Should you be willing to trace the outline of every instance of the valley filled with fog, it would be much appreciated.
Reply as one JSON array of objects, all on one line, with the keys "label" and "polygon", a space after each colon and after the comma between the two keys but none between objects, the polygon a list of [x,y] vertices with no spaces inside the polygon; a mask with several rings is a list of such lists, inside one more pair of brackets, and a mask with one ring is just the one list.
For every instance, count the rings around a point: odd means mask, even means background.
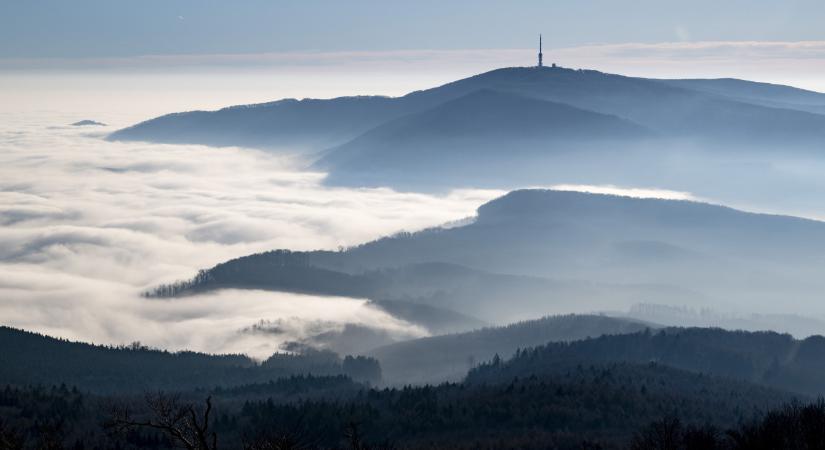
[{"label": "valley filled with fog", "polygon": [[[466,189],[439,196],[396,192],[389,189],[350,189],[322,187],[323,174],[297,170],[293,160],[250,149],[107,142],[104,137],[114,126],[70,126],[84,117],[80,113],[30,112],[26,114],[3,113],[0,137],[0,311],[4,324],[63,337],[105,344],[127,344],[134,341],[171,350],[190,349],[214,353],[235,352],[267,357],[285,340],[296,340],[351,323],[384,329],[398,339],[424,335],[425,330],[364,306],[365,300],[328,298],[275,293],[233,291],[174,301],[152,301],[139,297],[142,292],[158,284],[191,277],[199,269],[238,256],[276,248],[329,249],[352,245],[402,230],[412,231],[473,216],[476,206],[499,195],[502,191]],[[240,333],[260,320],[294,319],[282,336],[251,336]],[[109,123],[110,117],[102,115],[91,118]]]},{"label": "valley filled with fog", "polygon": [[[246,289],[225,289],[174,299],[146,299],[140,295],[160,285],[190,278],[199,270],[244,255],[281,248],[297,251],[342,249],[402,231],[413,232],[435,226],[467,223],[479,206],[516,188],[533,187],[507,183],[507,189],[476,188],[472,185],[436,193],[399,192],[387,187],[355,188],[325,186],[323,172],[309,170],[306,158],[246,148],[108,141],[104,138],[117,128],[133,123],[138,113],[120,114],[64,112],[48,111],[4,112],[0,140],[3,151],[0,171],[0,312],[6,325],[82,341],[119,345],[136,341],[162,349],[247,354],[260,359],[298,344],[360,352],[381,344],[431,335],[426,326],[396,316],[361,297],[351,298]],[[752,317],[752,312],[798,315],[804,312],[772,307],[755,298],[751,308],[743,308],[744,300],[737,302],[710,300],[686,291],[647,290],[636,287],[623,294],[598,292],[610,287],[580,289],[510,280],[519,289],[510,292],[532,299],[547,289],[558,291],[556,300],[498,312],[500,321],[474,323],[504,323],[548,314],[605,311],[621,316],[633,308],[636,317],[671,325],[688,324],[775,329],[778,318]],[[736,204],[758,211],[800,214],[812,218],[825,217],[825,208],[818,208],[819,181],[815,167],[792,161],[770,164],[754,162],[752,170],[735,165],[742,176],[730,181],[730,190],[713,185],[714,197],[673,189],[681,183],[616,187],[601,182],[598,172],[575,180],[592,184],[574,184],[564,175],[545,172],[543,186],[605,194]],[[820,325],[818,311],[807,324],[788,316],[782,329],[803,336]],[[348,333],[349,327],[368,331],[369,338],[334,346],[335,341]],[[778,184],[759,187],[757,194],[754,180],[769,174]],[[104,125],[70,126],[85,117],[108,123]],[[717,171],[725,165],[716,161],[703,167]],[[671,164],[701,164],[687,159]],[[472,328],[468,324],[442,332]],[[517,272],[502,266],[497,273]],[[453,306],[465,313],[475,308]],[[573,278],[584,281],[586,273]]]}]

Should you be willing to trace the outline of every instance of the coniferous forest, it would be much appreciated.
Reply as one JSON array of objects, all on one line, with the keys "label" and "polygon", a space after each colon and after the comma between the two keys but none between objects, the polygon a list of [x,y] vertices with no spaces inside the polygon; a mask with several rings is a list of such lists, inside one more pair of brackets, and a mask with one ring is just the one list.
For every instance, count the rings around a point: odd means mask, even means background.
[{"label": "coniferous forest", "polygon": [[[6,383],[0,392],[0,443],[3,449],[188,448],[310,449],[315,448],[584,448],[682,449],[819,448],[825,423],[825,402],[816,398],[822,387],[814,382],[818,367],[803,364],[808,343],[773,333],[729,332],[711,329],[665,329],[609,335],[516,350],[510,358],[495,356],[474,366],[461,381],[431,385],[389,386],[381,377],[379,360],[314,352],[301,355],[278,355],[259,363],[243,357],[161,352],[136,345],[114,348],[70,342],[5,328],[2,334],[2,376]],[[793,347],[798,361],[787,361],[788,348]],[[52,366],[41,364],[46,353]],[[26,353],[9,351],[13,348],[26,349]]]}]

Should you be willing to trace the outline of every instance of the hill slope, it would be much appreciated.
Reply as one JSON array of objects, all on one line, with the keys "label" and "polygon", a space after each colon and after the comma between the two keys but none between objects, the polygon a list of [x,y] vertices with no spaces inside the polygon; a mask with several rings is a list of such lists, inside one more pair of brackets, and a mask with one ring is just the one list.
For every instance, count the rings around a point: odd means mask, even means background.
[{"label": "hill slope", "polygon": [[378,359],[382,367],[385,381],[394,384],[428,383],[437,384],[446,381],[459,381],[466,375],[467,371],[480,362],[489,361],[496,355],[502,358],[510,358],[517,350],[558,341],[572,341],[609,334],[631,333],[647,329],[653,325],[627,319],[621,319],[604,316],[572,315],[550,317],[516,323],[502,327],[486,328],[465,333],[437,336],[400,342],[375,349],[368,354]]},{"label": "hill slope", "polygon": [[739,332],[702,328],[673,328],[652,332],[648,330],[637,333],[605,336],[568,343],[552,343],[520,353],[509,361],[484,365],[468,374],[468,381],[474,383],[507,380],[517,377],[563,372],[579,365],[614,363],[654,363],[689,371],[737,379],[810,395],[821,395],[825,390],[825,380],[820,376],[825,366],[825,337],[815,336],[799,341],[788,335],[771,332]]},{"label": "hill slope", "polygon": [[[658,80],[623,76],[591,70],[577,70],[562,68],[514,68],[498,69],[431,89],[409,94],[402,99],[423,104],[438,103],[459,97],[481,89],[491,89],[544,100],[562,103],[599,113],[613,115],[627,119],[663,134],[677,136],[732,137],[754,139],[782,133],[788,136],[804,130],[821,140],[823,136],[822,124],[825,117],[797,109],[787,109],[763,106],[762,102],[753,102],[754,98],[773,96],[774,86],[765,84],[755,85],[749,82],[736,80],[723,90],[725,96],[698,83],[680,83],[676,80]],[[785,102],[793,105],[806,105],[796,100]]]},{"label": "hill slope", "polygon": [[342,146],[332,149],[316,165],[321,168],[335,168],[339,170],[386,170],[403,166],[407,170],[414,170],[416,166],[430,167],[436,160],[439,165],[461,165],[468,169],[485,160],[499,161],[505,148],[509,159],[543,156],[557,152],[570,152],[583,145],[594,145],[617,140],[624,141],[647,137],[651,134],[642,127],[617,117],[592,112],[567,105],[487,89],[483,89],[443,103],[432,109],[400,118],[375,128]]},{"label": "hill slope", "polygon": [[331,375],[344,373],[345,369],[337,355],[329,352],[320,352],[301,355],[276,354],[261,365],[243,355],[210,355],[192,352],[172,353],[133,345],[129,347],[107,347],[63,340],[6,327],[0,327],[0,383],[13,385],[64,384],[99,393],[122,392],[136,393],[155,390],[186,390],[219,386],[224,387],[264,382],[295,374]]},{"label": "hill slope", "polygon": [[663,134],[676,135],[723,136],[752,139],[781,136],[800,138],[807,134],[821,142],[825,117],[810,113],[825,104],[816,93],[739,80],[656,80],[608,74],[596,71],[555,68],[514,67],[495,70],[430,89],[414,92],[402,97],[344,97],[327,100],[308,99],[299,101],[292,99],[260,104],[231,107],[212,112],[200,111],[172,114],[147,121],[113,133],[112,139],[220,145],[238,145],[264,147],[291,147],[319,149],[341,145],[369,130],[408,114],[418,113],[481,90],[490,90],[565,104],[597,113],[612,115],[632,121]]},{"label": "hill slope", "polygon": [[272,252],[229,261],[206,272],[203,278],[166,293],[172,295],[226,287],[252,287],[279,290],[310,290],[317,293],[413,301],[447,308],[494,323],[563,312],[625,309],[638,302],[711,306],[717,309],[768,313],[792,305],[813,314],[823,313],[818,301],[825,286],[820,272],[825,262],[825,223],[791,217],[749,213],[715,205],[684,201],[633,198],[560,191],[528,190],[514,192],[481,206],[474,223],[449,229],[439,228],[384,238],[340,252]]},{"label": "hill slope", "polygon": [[765,106],[803,111],[820,114],[825,113],[825,94],[817,92],[782,85],[727,78],[725,79],[694,79],[660,80],[664,83],[673,86],[690,89],[745,101]]},{"label": "hill slope", "polygon": [[149,120],[112,133],[109,138],[113,140],[201,144],[215,146],[242,146],[269,149],[278,149],[289,152],[321,150],[351,139],[391,118],[408,113],[404,105],[391,98],[383,97],[343,97],[330,100],[308,99],[302,100],[288,99],[267,103],[229,107],[214,111],[196,111],[170,114]]}]

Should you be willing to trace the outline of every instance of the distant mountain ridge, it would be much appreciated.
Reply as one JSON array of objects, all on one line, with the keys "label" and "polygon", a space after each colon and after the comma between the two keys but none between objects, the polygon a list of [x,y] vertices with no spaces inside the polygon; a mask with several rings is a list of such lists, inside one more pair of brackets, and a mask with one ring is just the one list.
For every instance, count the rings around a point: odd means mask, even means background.
[{"label": "distant mountain ridge", "polygon": [[710,105],[725,111],[725,119],[714,125],[714,133],[735,131],[737,123],[758,134],[766,131],[753,122],[754,115],[765,114],[794,121],[814,121],[821,126],[825,118],[813,113],[825,107],[825,94],[782,86],[739,80],[659,80],[621,76],[590,70],[557,68],[514,67],[494,70],[427,90],[413,92],[401,97],[341,97],[327,100],[313,99],[288,99],[266,103],[230,107],[215,111],[198,111],[170,114],[117,131],[111,135],[112,139],[195,143],[213,145],[269,146],[296,145],[305,139],[308,144],[302,146],[320,150],[342,144],[373,128],[409,114],[419,113],[478,91],[490,91],[564,104],[602,114],[614,115],[661,132],[677,132],[709,125],[719,117],[704,108]]},{"label": "distant mountain ridge", "polygon": [[569,182],[599,174],[603,182],[659,183],[668,174],[646,168],[669,162],[668,155],[683,154],[712,159],[721,155],[818,155],[825,141],[825,94],[782,86],[739,80],[658,80],[555,67],[516,67],[497,69],[440,86],[397,97],[343,97],[331,99],[292,99],[206,111],[176,113],[152,119],[112,133],[109,139],[253,147],[303,155],[310,167],[328,172],[327,185],[388,186],[417,190],[470,185],[508,187],[545,183],[549,178]]},{"label": "distant mountain ridge", "polygon": [[351,139],[390,118],[402,115],[409,111],[389,97],[363,96],[359,97],[343,97],[330,100],[308,99],[287,99],[260,104],[232,106],[215,111],[197,111],[169,114],[116,131],[108,139],[129,141],[140,140],[170,143],[202,144],[216,146],[241,146],[290,151],[317,151]]},{"label": "distant mountain ridge", "polygon": [[530,153],[570,152],[583,145],[597,145],[616,140],[642,139],[654,135],[650,130],[615,116],[592,112],[565,104],[487,89],[482,89],[451,100],[425,112],[408,115],[377,127],[342,146],[331,149],[316,163],[316,167],[349,170],[363,170],[371,167],[382,169],[387,164],[402,164],[408,168],[419,162],[428,167],[434,159],[441,164],[488,158],[500,159],[502,137],[506,137],[508,158],[530,157]]}]

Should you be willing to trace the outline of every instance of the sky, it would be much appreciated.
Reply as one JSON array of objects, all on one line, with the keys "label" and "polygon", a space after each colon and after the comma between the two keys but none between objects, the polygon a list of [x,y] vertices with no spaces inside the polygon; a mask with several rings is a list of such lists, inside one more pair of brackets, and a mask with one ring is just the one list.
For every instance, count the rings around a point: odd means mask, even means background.
[{"label": "sky", "polygon": [[825,3],[817,0],[702,0],[684,1],[662,0],[562,0],[544,1],[448,0],[391,1],[383,0],[250,0],[229,2],[218,0],[153,0],[131,1],[91,0],[14,0],[0,3],[0,57],[53,57],[61,58],[183,54],[266,53],[271,52],[481,49],[506,49],[532,47],[538,33],[544,33],[549,48],[602,44],[690,41],[802,41],[822,39],[822,25]]},{"label": "sky", "polygon": [[535,65],[537,34],[544,34],[545,62],[635,76],[666,78],[712,78],[731,77],[785,84],[825,92],[825,32],[820,19],[825,16],[825,2],[812,0],[778,1],[773,0],[683,1],[652,0],[454,1],[320,0],[284,1],[146,0],[135,2],[100,0],[0,1],[0,110],[93,110],[103,104],[107,112],[131,113],[138,119],[181,110],[218,108],[226,105],[262,102],[287,97],[329,98],[346,95],[401,95],[501,67]]}]

